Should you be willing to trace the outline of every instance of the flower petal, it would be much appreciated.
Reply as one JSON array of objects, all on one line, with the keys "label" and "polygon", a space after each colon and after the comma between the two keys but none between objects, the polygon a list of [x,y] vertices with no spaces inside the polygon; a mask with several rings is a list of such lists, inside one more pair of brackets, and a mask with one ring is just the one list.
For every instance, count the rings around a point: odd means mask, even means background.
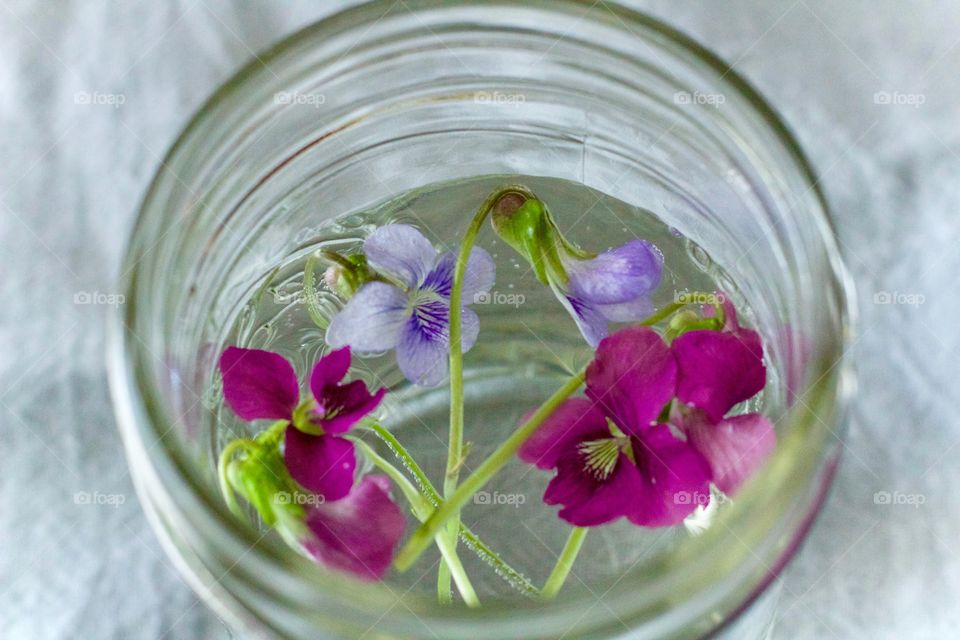
[{"label": "flower petal", "polygon": [[549,469],[555,467],[560,457],[574,450],[580,441],[611,436],[604,416],[591,402],[584,398],[572,398],[563,402],[520,447],[518,455],[521,460],[527,463],[536,465],[539,469]]},{"label": "flower petal", "polygon": [[637,297],[648,295],[658,286],[661,278],[663,261],[662,255],[656,247],[647,241],[637,239],[628,242],[614,249],[600,254],[592,260],[566,260],[565,264],[569,277],[569,290],[576,298],[593,303],[602,304],[627,302]]},{"label": "flower petal", "polygon": [[323,496],[328,501],[336,501],[347,495],[353,485],[356,462],[353,442],[333,435],[314,435],[303,433],[291,425],[285,430],[284,455],[285,463],[292,477],[305,488]]},{"label": "flower petal", "polygon": [[[449,309],[445,300],[434,299],[423,301],[417,304],[411,317],[404,326],[397,347],[397,359],[399,367],[407,379],[420,386],[430,387],[439,385],[446,379],[449,371]],[[461,310],[461,343],[463,352],[469,350],[475,343],[479,333],[479,317],[471,310],[463,306]]]},{"label": "flower petal", "polygon": [[317,400],[323,397],[326,388],[334,386],[345,377],[349,369],[351,361],[351,355],[349,347],[345,347],[333,351],[316,362],[311,373],[310,384],[311,392]]},{"label": "flower petal", "polygon": [[614,322],[632,322],[642,320],[650,316],[654,311],[654,306],[652,302],[648,297],[642,296],[627,302],[607,304],[600,304],[596,305],[597,310],[609,321]]},{"label": "flower petal", "polygon": [[707,330],[694,330],[680,336],[670,345],[677,362],[677,397],[684,403],[704,410],[714,422],[719,422],[734,405],[750,398],[763,389],[766,381],[762,342],[759,334],[751,330],[741,329],[734,332],[722,332]]},{"label": "flower petal", "polygon": [[[495,264],[491,256],[483,249],[475,246],[471,251],[465,271],[461,301],[464,305],[474,303],[479,295],[488,292],[495,282]],[[454,252],[446,252],[440,258],[434,268],[426,278],[422,286],[423,289],[428,289],[449,298],[452,285],[454,268],[457,256]]]},{"label": "flower petal", "polygon": [[637,469],[627,456],[621,453],[610,476],[603,480],[599,480],[589,472],[585,471],[581,454],[575,450],[558,459],[557,474],[549,484],[544,495],[544,502],[548,504],[561,504],[565,507],[558,512],[560,518],[576,526],[597,526],[632,514],[637,493],[643,490],[643,481]]},{"label": "flower petal", "polygon": [[695,412],[683,421],[683,427],[691,443],[705,458],[711,467],[714,483],[723,492],[731,495],[755,472],[760,468],[775,448],[776,436],[773,426],[765,416],[757,413],[739,415],[714,424],[701,412]]},{"label": "flower petal", "polygon": [[586,394],[627,433],[638,434],[650,426],[660,413],[665,404],[674,397],[677,367],[671,352],[660,336],[649,327],[630,327],[617,332],[601,342],[592,361],[586,370]]},{"label": "flower petal", "polygon": [[219,365],[223,380],[223,391],[226,402],[237,415],[244,420],[267,419],[289,419],[299,400],[299,386],[295,371],[291,363],[277,353],[261,350],[230,347],[221,354]]},{"label": "flower petal", "polygon": [[382,388],[373,394],[369,392],[365,383],[361,380],[355,380],[347,384],[340,386],[328,387],[324,396],[318,400],[319,404],[317,412],[320,416],[316,422],[327,434],[339,434],[347,431],[372,411],[379,405],[386,393],[386,389]]},{"label": "flower petal", "polygon": [[644,479],[644,490],[637,493],[633,511],[630,516],[631,521],[641,526],[656,527],[680,524],[698,505],[709,502],[710,468],[705,460],[692,445],[677,438],[666,424],[659,424],[644,431],[640,437],[634,439],[634,452],[640,474]]},{"label": "flower petal", "polygon": [[390,224],[378,228],[365,239],[363,247],[368,263],[375,271],[399,280],[410,289],[418,288],[436,262],[436,251],[430,241],[413,226],[402,224]]},{"label": "flower petal", "polygon": [[334,502],[326,502],[311,508],[306,515],[306,523],[313,535],[313,539],[304,543],[305,549],[322,564],[331,568],[347,572],[363,580],[376,580],[382,578],[389,568],[397,545],[405,529],[405,519],[402,511],[389,496],[389,482],[385,477],[367,475],[344,499]]},{"label": "flower petal", "polygon": [[608,323],[606,318],[594,307],[579,299],[561,294],[555,290],[558,298],[570,314],[584,338],[590,346],[595,348],[608,334]]},{"label": "flower petal", "polygon": [[365,284],[332,319],[325,336],[326,342],[333,348],[348,346],[357,352],[374,352],[385,351],[395,347],[403,324],[407,317],[408,296],[397,287],[381,282],[373,282]]}]

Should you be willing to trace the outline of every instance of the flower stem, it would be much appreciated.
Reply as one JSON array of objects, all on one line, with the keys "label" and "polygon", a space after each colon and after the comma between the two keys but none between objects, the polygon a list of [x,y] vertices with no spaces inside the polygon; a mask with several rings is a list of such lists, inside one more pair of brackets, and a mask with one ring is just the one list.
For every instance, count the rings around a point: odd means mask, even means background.
[{"label": "flower stem", "polygon": [[303,289],[305,306],[309,316],[314,323],[322,329],[326,329],[329,324],[329,320],[324,313],[320,304],[315,285],[315,274],[318,257],[317,253],[312,253],[307,259],[304,270],[303,283]]},{"label": "flower stem", "polygon": [[[511,193],[529,194],[526,189],[511,186],[497,191],[487,198],[474,216],[463,238],[455,265],[450,295],[449,320],[450,417],[447,465],[443,485],[443,496],[448,499],[456,491],[464,455],[463,433],[464,429],[464,399],[463,376],[462,329],[461,325],[463,284],[470,255],[478,235],[489,214],[504,195]],[[447,535],[455,547],[458,538],[459,524],[459,506],[454,506],[448,520]],[[441,570],[438,580],[438,593],[442,599],[449,590],[449,581]]]},{"label": "flower stem", "polygon": [[408,569],[425,549],[432,537],[453,517],[459,513],[459,509],[503,467],[509,462],[522,445],[553,412],[557,407],[584,383],[585,369],[573,376],[545,402],[466,479],[433,513],[411,537],[395,559],[395,567],[401,571]]},{"label": "flower stem", "polygon": [[[523,574],[508,564],[491,548],[463,523],[460,523],[460,537],[464,544],[510,584],[528,596],[539,596],[540,592]],[[442,498],[417,462],[393,434],[378,423],[368,420],[364,425],[380,438],[403,465],[414,477],[423,495],[435,509],[442,503]]]},{"label": "flower stem", "polygon": [[[403,473],[374,451],[367,443],[355,438],[350,439],[361,449],[370,462],[386,473],[398,487],[408,501],[415,516],[422,521],[426,519],[433,509],[433,505],[414,487]],[[441,566],[446,567],[447,577],[452,577],[465,603],[471,607],[477,607],[480,603],[475,591],[457,555],[455,546],[451,544],[448,537],[442,533],[434,536],[444,561]],[[447,593],[449,603],[449,586]]]},{"label": "flower stem", "polygon": [[554,598],[560,590],[565,582],[580,551],[589,528],[581,527],[575,527],[571,531],[555,566],[542,589],[542,596],[545,600]]},{"label": "flower stem", "polygon": [[236,439],[227,444],[221,453],[218,463],[218,477],[221,492],[227,505],[231,512],[240,517],[243,517],[243,512],[236,498],[236,496],[229,478],[229,469],[234,457],[236,453],[242,450],[247,450],[252,446],[256,446],[253,441],[246,439]]}]

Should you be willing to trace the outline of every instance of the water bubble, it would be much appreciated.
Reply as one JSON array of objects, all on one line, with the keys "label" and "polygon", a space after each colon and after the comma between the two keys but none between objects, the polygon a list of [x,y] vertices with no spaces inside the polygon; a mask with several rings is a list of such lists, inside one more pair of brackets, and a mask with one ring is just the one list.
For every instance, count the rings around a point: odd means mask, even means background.
[{"label": "water bubble", "polygon": [[685,242],[687,252],[692,261],[704,272],[710,272],[714,265],[713,261],[707,252],[697,244],[688,238]]}]

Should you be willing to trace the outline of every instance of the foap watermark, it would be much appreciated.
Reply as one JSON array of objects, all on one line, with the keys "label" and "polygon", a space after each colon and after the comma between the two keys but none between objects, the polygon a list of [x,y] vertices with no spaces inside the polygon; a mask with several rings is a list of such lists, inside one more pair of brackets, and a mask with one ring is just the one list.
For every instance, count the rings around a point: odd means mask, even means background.
[{"label": "foap watermark", "polygon": [[711,499],[711,495],[709,491],[704,492],[698,491],[691,492],[685,491],[678,491],[680,492],[675,492],[673,496],[674,504],[681,505],[692,505],[705,507],[710,504]]},{"label": "foap watermark", "polygon": [[873,99],[874,104],[885,106],[910,106],[917,108],[926,103],[926,96],[922,93],[904,93],[897,91],[890,92],[888,91],[879,91],[874,94]]},{"label": "foap watermark", "polygon": [[525,303],[526,299],[525,295],[520,293],[508,293],[496,291],[490,292],[481,292],[474,295],[473,300],[473,304],[484,305],[506,305],[515,307],[519,307]]},{"label": "foap watermark", "polygon": [[72,302],[76,305],[104,305],[118,307],[126,302],[124,294],[107,293],[96,291],[79,291],[74,294]]},{"label": "foap watermark", "polygon": [[324,504],[326,498],[322,495],[309,493],[280,491],[275,494],[274,498],[279,505],[317,506]]},{"label": "foap watermark", "polygon": [[81,506],[107,506],[115,509],[126,502],[126,495],[118,493],[102,493],[98,491],[91,492],[81,491],[73,494],[73,504]]},{"label": "foap watermark", "polygon": [[519,107],[525,103],[525,94],[517,93],[494,91],[490,92],[486,91],[478,91],[474,93],[474,102],[478,104],[488,104],[502,106],[514,106]]},{"label": "foap watermark", "polygon": [[697,91],[690,92],[684,91],[679,91],[674,94],[674,103],[680,105],[703,105],[710,106],[717,108],[726,102],[725,94],[717,93],[708,93]]},{"label": "foap watermark", "polygon": [[911,506],[918,509],[926,502],[926,495],[918,493],[906,493],[898,491],[891,492],[887,491],[879,491],[874,494],[873,499],[875,505],[888,506]]},{"label": "foap watermark", "polygon": [[910,293],[894,291],[879,291],[874,294],[873,299],[874,304],[879,305],[899,305],[912,306],[916,307],[925,303],[925,295],[918,293]]},{"label": "foap watermark", "polygon": [[521,493],[502,493],[498,491],[490,492],[484,491],[480,491],[473,495],[473,503],[476,505],[508,505],[518,508],[526,502],[526,496]]},{"label": "foap watermark", "polygon": [[297,91],[282,91],[274,94],[274,104],[281,105],[304,105],[318,108],[327,102],[325,94],[319,93],[304,93]]},{"label": "foap watermark", "polygon": [[726,298],[724,294],[717,292],[712,293],[702,292],[691,292],[687,290],[674,292],[674,303],[680,304],[722,305],[726,302]]},{"label": "foap watermark", "polygon": [[78,105],[105,106],[110,106],[116,109],[125,104],[126,100],[125,94],[119,93],[108,93],[81,91],[74,94],[74,103]]}]

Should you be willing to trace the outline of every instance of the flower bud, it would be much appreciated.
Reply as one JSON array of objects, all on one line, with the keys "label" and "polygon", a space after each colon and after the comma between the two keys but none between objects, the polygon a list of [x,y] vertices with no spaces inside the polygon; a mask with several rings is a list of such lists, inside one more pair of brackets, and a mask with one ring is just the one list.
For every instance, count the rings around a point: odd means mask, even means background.
[{"label": "flower bud", "polygon": [[334,263],[324,271],[324,281],[328,288],[347,300],[352,297],[360,287],[375,278],[375,274],[368,267],[366,257],[362,254],[357,254],[345,256],[332,252],[324,252],[323,256]]}]

